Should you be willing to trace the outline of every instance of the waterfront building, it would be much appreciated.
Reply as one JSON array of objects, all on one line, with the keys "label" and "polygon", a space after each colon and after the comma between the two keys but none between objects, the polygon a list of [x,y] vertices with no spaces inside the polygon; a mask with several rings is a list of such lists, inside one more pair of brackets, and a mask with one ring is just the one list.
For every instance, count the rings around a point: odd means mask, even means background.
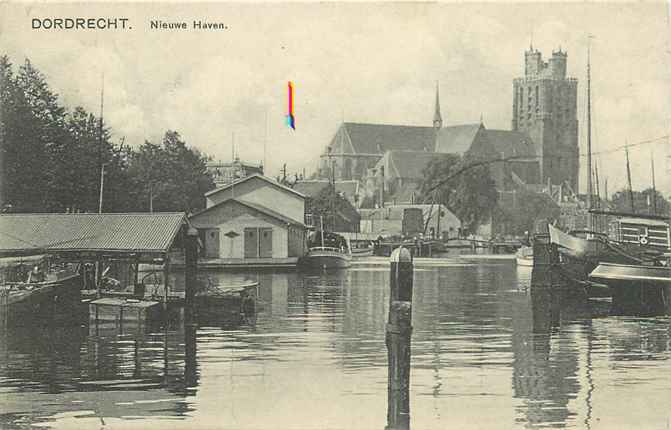
[{"label": "waterfront building", "polygon": [[420,230],[425,237],[448,239],[458,237],[461,230],[461,220],[444,205],[432,204],[403,204],[401,205],[392,205],[381,208],[360,210],[361,220],[360,232],[383,236],[402,236],[404,232],[408,230],[409,221],[407,217],[418,211],[422,211],[419,220],[420,228],[410,230]]},{"label": "waterfront building", "polygon": [[306,227],[304,223],[305,209],[305,196],[298,192],[267,177],[256,174],[238,180],[223,187],[217,188],[205,194],[206,200],[206,208],[190,217],[191,224],[198,229],[205,252],[205,258],[228,260],[249,260],[250,264],[259,259],[280,259],[283,263],[294,264],[305,252]]}]

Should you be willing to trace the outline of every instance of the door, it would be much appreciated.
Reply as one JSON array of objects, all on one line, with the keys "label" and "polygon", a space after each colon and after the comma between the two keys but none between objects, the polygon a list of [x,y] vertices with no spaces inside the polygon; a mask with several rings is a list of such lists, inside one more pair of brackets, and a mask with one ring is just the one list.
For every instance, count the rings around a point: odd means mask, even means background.
[{"label": "door", "polygon": [[219,234],[219,229],[208,229],[205,234],[206,234],[205,247],[205,258],[219,258],[220,243]]},{"label": "door", "polygon": [[259,254],[261,258],[272,258],[272,228],[259,228]]},{"label": "door", "polygon": [[244,228],[244,258],[257,258],[259,254],[258,251],[259,240],[258,235],[258,228]]}]

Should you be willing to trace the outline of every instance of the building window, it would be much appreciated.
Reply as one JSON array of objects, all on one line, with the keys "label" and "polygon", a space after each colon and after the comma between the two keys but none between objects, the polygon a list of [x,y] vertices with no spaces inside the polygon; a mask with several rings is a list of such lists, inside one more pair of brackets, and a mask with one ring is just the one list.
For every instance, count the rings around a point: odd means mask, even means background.
[{"label": "building window", "polygon": [[539,104],[539,88],[537,85],[535,88],[535,103],[537,107]]}]

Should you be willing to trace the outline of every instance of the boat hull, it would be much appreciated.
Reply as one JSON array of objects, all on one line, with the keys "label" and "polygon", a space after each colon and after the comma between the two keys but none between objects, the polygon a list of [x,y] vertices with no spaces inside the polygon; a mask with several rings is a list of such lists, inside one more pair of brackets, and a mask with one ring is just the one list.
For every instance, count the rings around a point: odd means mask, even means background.
[{"label": "boat hull", "polygon": [[242,324],[245,320],[249,320],[255,316],[258,297],[258,282],[252,282],[238,285],[216,285],[198,292],[195,296],[194,300],[197,322],[201,325],[223,325],[232,326]]},{"label": "boat hull", "polygon": [[616,281],[623,282],[634,282],[648,285],[671,286],[671,271],[670,267],[658,266],[626,265],[622,264],[600,263],[590,274],[590,278],[602,280],[608,282]]},{"label": "boat hull", "polygon": [[600,263],[590,274],[590,278],[598,280],[609,286],[613,297],[612,303],[613,313],[617,315],[649,315],[668,314],[671,310],[671,303],[668,299],[671,294],[671,269],[667,266],[650,266]]},{"label": "boat hull", "polygon": [[300,267],[306,270],[317,270],[340,269],[348,268],[351,263],[351,256],[336,251],[320,250],[310,250],[299,262]]},{"label": "boat hull", "polygon": [[75,323],[81,323],[81,293],[82,280],[78,273],[55,281],[30,284],[23,286],[15,285],[10,289],[4,289],[0,298],[0,323],[10,326],[62,324]]},{"label": "boat hull", "polygon": [[372,256],[373,254],[373,250],[372,248],[369,248],[365,249],[353,249],[351,252],[351,257],[354,258],[365,257]]}]

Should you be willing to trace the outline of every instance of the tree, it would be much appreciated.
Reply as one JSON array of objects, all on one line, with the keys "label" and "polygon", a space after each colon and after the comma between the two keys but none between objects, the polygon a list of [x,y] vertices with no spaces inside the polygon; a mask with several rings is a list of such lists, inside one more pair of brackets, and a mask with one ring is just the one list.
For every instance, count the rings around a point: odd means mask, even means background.
[{"label": "tree", "polygon": [[[651,214],[654,212],[655,198],[656,195],[656,214],[661,215],[669,215],[671,206],[659,191],[649,188],[642,191],[633,191],[634,203],[635,212],[639,214]],[[629,213],[632,211],[631,204],[630,193],[626,188],[613,194],[612,199],[612,203],[616,212],[625,212]]]},{"label": "tree", "polygon": [[455,154],[449,154],[448,156],[432,160],[427,167],[420,190],[426,202],[432,202],[445,205],[461,220],[463,228],[474,231],[482,224],[490,219],[498,199],[495,183],[490,174],[489,169],[486,165],[478,165],[478,160],[469,156],[461,157]]},{"label": "tree", "polygon": [[533,233],[535,224],[539,220],[543,220],[550,221],[559,219],[561,210],[558,204],[554,202],[550,196],[544,193],[540,193],[523,190],[517,190],[510,202],[499,202],[499,209],[494,217],[497,225],[502,226],[504,231],[510,234],[522,235],[526,232]]},{"label": "tree", "polygon": [[0,62],[1,78],[2,131],[2,158],[3,168],[2,187],[3,205],[12,205],[14,210],[29,211],[46,211],[52,204],[53,195],[51,189],[54,177],[52,157],[57,151],[55,143],[63,136],[57,126],[62,125],[63,111],[56,103],[57,96],[50,91],[43,76],[27,61],[20,68],[18,74],[14,74],[9,60],[5,55]]},{"label": "tree", "polygon": [[333,186],[329,185],[321,190],[318,194],[311,199],[310,208],[313,218],[313,224],[321,228],[321,224],[317,224],[318,219],[323,220],[324,226],[324,230],[332,231],[336,231],[336,225],[335,216],[339,213],[349,214],[352,206],[341,194],[337,192]]},{"label": "tree", "polygon": [[104,212],[149,210],[148,190],[154,193],[155,211],[191,211],[204,206],[204,192],[215,186],[206,170],[206,156],[186,145],[177,132],[167,131],[160,146],[147,142],[135,151],[128,146],[112,143],[112,133],[99,118],[80,107],[70,111],[59,104],[58,95],[50,89],[44,75],[27,60],[15,74],[8,56],[0,56],[0,210],[19,212],[62,212],[66,209],[89,212],[98,212],[101,168],[104,164],[105,177],[102,208]]},{"label": "tree", "polygon": [[214,183],[206,168],[207,157],[201,154],[198,150],[188,147],[176,131],[167,131],[160,146],[147,141],[136,151],[130,154],[128,171],[134,185],[133,198],[135,207],[142,210],[165,211],[193,211],[205,207],[204,193],[214,187]]},{"label": "tree", "polygon": [[[118,155],[121,148],[111,144],[111,132],[100,124],[100,120],[80,107],[70,112],[59,104],[57,94],[50,89],[45,77],[27,60],[19,69],[18,73],[14,75],[9,58],[0,56],[0,115],[1,119],[0,163],[1,167],[0,204],[12,206],[12,211],[59,212],[67,209],[93,212],[98,210],[100,164],[105,163],[108,177],[114,180],[106,186],[106,190],[114,190],[117,183],[126,186],[124,166]],[[104,208],[110,210],[117,207],[119,198],[115,193],[105,192]]]}]

